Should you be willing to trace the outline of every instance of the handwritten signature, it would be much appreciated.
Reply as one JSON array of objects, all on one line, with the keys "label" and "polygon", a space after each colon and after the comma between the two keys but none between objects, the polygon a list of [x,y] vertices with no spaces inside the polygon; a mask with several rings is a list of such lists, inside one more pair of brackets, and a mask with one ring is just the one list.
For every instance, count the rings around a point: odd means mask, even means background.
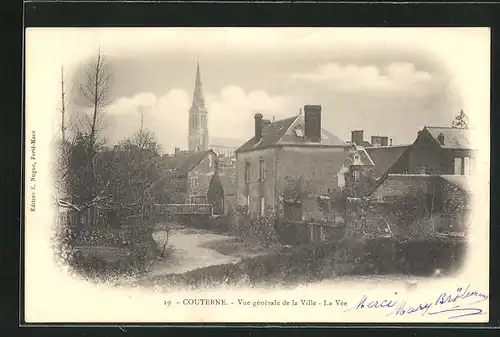
[{"label": "handwritten signature", "polygon": [[[367,309],[385,309],[389,311],[386,316],[403,316],[418,313],[422,315],[428,315],[449,314],[448,319],[453,319],[475,315],[486,314],[482,309],[471,306],[477,303],[484,301],[488,299],[488,295],[482,293],[471,289],[470,285],[464,288],[462,287],[457,288],[455,292],[450,293],[444,292],[438,295],[434,300],[418,303],[414,305],[408,305],[407,300],[389,299],[370,299],[367,295],[363,295],[359,302],[344,311],[354,310],[359,311]],[[467,299],[473,300],[467,304],[461,302]]]}]

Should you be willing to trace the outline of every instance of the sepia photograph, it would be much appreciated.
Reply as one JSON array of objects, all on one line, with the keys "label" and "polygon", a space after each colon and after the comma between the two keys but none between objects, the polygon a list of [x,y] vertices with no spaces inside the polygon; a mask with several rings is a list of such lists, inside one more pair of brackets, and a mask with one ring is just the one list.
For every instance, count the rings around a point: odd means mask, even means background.
[{"label": "sepia photograph", "polygon": [[26,81],[24,276],[25,323],[214,323],[218,322],[433,323],[487,322],[489,302],[490,30],[486,28],[27,28],[25,44]]}]

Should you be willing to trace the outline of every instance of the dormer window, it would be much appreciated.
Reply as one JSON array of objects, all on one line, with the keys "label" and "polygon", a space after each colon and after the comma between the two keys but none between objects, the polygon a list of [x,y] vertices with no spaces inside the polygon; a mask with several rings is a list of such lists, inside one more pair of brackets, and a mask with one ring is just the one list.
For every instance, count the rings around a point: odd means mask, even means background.
[{"label": "dormer window", "polygon": [[362,165],[360,155],[357,153],[355,153],[353,157],[353,164],[356,165]]},{"label": "dormer window", "polygon": [[441,133],[440,133],[437,138],[440,144],[443,145],[444,145],[445,138],[443,134]]}]

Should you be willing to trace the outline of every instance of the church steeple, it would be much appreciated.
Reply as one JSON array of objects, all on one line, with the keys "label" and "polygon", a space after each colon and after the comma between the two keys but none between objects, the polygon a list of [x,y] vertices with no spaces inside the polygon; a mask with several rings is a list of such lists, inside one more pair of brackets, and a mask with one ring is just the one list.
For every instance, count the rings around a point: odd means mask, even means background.
[{"label": "church steeple", "polygon": [[205,106],[205,102],[203,92],[203,87],[201,79],[200,69],[199,62],[197,62],[197,67],[195,84],[193,96],[193,100],[192,104],[193,106],[197,106],[200,108],[204,108]]},{"label": "church steeple", "polygon": [[189,151],[204,151],[208,149],[208,112],[205,106],[205,101],[203,93],[203,87],[201,78],[199,62],[197,62],[196,76],[192,101],[192,105],[189,111],[189,134],[188,139]]}]

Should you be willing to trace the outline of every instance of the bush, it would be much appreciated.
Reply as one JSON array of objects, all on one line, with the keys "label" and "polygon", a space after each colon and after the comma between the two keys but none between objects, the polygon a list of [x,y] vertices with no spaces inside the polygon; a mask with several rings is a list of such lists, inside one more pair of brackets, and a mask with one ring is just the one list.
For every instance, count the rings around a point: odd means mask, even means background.
[{"label": "bush", "polygon": [[[118,277],[141,273],[147,271],[155,257],[159,255],[159,250],[152,236],[152,228],[148,222],[144,223],[137,221],[128,228],[121,230],[93,230],[85,229],[80,231],[79,235],[66,223],[57,228],[55,238],[55,252],[59,262],[70,267],[76,273],[91,279],[105,279],[111,277]],[[102,252],[112,247],[116,249],[106,259]]]},{"label": "bush", "polygon": [[235,229],[237,233],[246,243],[251,245],[258,244],[265,247],[269,247],[278,243],[279,243],[275,228],[277,219],[276,214],[269,210],[265,216],[260,216],[255,218],[251,218],[248,212],[248,208],[245,206],[239,206],[236,211],[236,227]]}]

